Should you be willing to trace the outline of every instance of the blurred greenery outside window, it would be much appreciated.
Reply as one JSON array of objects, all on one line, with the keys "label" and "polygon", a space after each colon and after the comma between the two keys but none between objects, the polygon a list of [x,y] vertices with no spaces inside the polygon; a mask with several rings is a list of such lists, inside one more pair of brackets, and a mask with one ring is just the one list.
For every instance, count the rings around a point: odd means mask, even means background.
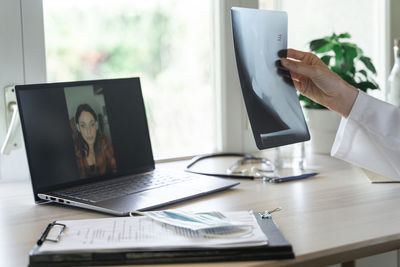
[{"label": "blurred greenery outside window", "polygon": [[154,155],[156,159],[193,155],[214,151],[216,147],[215,120],[216,109],[214,104],[215,94],[212,77],[213,61],[212,54],[212,1],[176,0],[161,0],[143,1],[133,0],[61,1],[43,0],[45,34],[47,81],[53,82],[128,77],[140,77]]}]

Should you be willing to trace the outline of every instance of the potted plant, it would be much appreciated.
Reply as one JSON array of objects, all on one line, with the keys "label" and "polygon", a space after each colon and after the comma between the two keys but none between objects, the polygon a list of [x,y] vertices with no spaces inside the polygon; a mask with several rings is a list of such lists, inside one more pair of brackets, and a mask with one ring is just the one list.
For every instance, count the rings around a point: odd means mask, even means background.
[{"label": "potted plant", "polygon": [[[355,44],[347,41],[352,36],[348,33],[344,33],[337,35],[334,32],[332,35],[319,39],[312,40],[309,45],[311,51],[318,55],[323,62],[334,72],[338,74],[341,78],[353,86],[365,92],[369,89],[380,89],[377,83],[373,78],[377,73],[375,68],[370,58],[365,56],[361,48]],[[340,122],[340,116],[306,97],[302,95],[298,95],[304,109],[311,135],[312,148],[314,152],[324,154],[329,153],[334,140],[337,129]]]}]

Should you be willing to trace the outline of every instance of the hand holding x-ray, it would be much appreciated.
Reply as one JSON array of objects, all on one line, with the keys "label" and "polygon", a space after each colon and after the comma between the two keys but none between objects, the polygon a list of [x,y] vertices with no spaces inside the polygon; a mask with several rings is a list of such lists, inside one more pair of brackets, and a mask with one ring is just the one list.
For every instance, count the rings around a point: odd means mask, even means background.
[{"label": "hand holding x-ray", "polygon": [[300,93],[313,100],[339,113],[344,117],[348,116],[358,94],[358,90],[347,83],[343,80],[335,73],[330,70],[316,55],[292,49],[287,49],[287,56],[289,59],[282,58],[281,62],[284,67],[290,71],[290,75],[296,88]]}]

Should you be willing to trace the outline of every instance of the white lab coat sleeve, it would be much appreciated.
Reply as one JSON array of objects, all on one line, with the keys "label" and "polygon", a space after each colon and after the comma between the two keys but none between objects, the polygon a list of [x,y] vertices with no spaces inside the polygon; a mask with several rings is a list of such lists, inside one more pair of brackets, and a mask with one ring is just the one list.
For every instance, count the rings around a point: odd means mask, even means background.
[{"label": "white lab coat sleeve", "polygon": [[330,155],[351,163],[355,165],[400,181],[400,110],[394,106],[368,95],[360,90],[348,118],[342,118]]}]

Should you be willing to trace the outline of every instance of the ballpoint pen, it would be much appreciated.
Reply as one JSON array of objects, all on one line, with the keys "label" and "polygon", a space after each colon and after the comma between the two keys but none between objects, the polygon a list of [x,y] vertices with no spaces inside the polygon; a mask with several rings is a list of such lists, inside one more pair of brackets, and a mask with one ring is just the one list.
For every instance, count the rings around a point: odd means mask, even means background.
[{"label": "ballpoint pen", "polygon": [[278,183],[291,181],[296,180],[304,179],[312,177],[317,175],[320,173],[314,172],[310,173],[307,173],[299,175],[284,177],[265,177],[265,180],[272,183]]},{"label": "ballpoint pen", "polygon": [[[66,225],[64,224],[58,223],[55,221],[49,224],[48,225],[37,242],[37,245],[40,246],[46,241],[57,242],[58,242],[66,227]],[[47,237],[51,230],[54,226],[59,226],[61,227],[58,234],[55,239],[51,239],[47,238]]]}]

